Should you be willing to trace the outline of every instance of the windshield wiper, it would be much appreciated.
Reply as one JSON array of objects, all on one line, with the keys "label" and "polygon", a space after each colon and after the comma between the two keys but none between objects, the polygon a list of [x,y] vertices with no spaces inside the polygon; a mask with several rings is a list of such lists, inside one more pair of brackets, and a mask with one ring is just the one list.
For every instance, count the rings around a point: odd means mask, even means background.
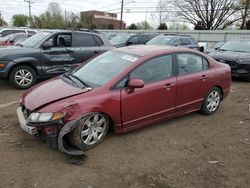
[{"label": "windshield wiper", "polygon": [[62,75],[67,78],[76,84],[77,84],[71,77],[68,72]]},{"label": "windshield wiper", "polygon": [[78,77],[72,74],[68,75],[74,78],[79,81],[79,82],[87,87],[89,87],[89,85],[87,84],[82,80]]}]

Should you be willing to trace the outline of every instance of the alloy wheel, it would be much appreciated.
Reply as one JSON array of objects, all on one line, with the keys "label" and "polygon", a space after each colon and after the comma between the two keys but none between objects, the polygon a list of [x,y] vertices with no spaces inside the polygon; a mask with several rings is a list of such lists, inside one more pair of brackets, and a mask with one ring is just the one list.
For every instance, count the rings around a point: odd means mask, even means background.
[{"label": "alloy wheel", "polygon": [[208,111],[211,112],[215,112],[213,111],[217,110],[218,107],[220,103],[220,93],[218,91],[214,90],[215,91],[212,91],[209,95],[207,99],[207,103],[206,103]]},{"label": "alloy wheel", "polygon": [[33,80],[33,76],[31,72],[29,70],[25,69],[22,69],[18,70],[15,74],[14,79],[15,77],[15,81],[18,85],[23,86],[27,86],[31,84]]},{"label": "alloy wheel", "polygon": [[93,145],[97,143],[101,140],[104,135],[105,137],[105,131],[107,127],[107,121],[103,114],[96,114],[95,115],[86,120],[82,127],[81,134],[81,138],[84,144],[89,145]]}]

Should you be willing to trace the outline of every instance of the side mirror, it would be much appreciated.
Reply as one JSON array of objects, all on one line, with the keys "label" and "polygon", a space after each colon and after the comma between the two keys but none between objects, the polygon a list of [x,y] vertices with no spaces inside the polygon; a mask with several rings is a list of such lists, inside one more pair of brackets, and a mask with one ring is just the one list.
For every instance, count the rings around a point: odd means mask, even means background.
[{"label": "side mirror", "polygon": [[143,88],[144,86],[144,81],[140,79],[133,79],[128,82],[128,87],[132,89],[139,88]]},{"label": "side mirror", "polygon": [[201,46],[200,48],[200,52],[204,52],[205,50],[204,51],[204,46]]},{"label": "side mirror", "polygon": [[216,47],[215,50],[217,51],[219,48],[220,47]]},{"label": "side mirror", "polygon": [[42,46],[42,47],[44,50],[49,49],[54,46],[52,44],[52,43],[47,41],[43,43]]}]

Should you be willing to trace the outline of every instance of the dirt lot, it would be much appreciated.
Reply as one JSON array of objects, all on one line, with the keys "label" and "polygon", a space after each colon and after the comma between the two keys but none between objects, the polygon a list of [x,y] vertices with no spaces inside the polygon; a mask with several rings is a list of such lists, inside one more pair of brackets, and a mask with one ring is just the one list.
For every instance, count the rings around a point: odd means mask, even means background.
[{"label": "dirt lot", "polygon": [[88,157],[87,161],[81,166],[77,166],[67,163],[69,157],[55,150],[50,149],[41,141],[27,134],[19,128],[15,112],[18,99],[22,92],[13,88],[6,82],[0,80],[0,153],[1,157],[0,164],[0,187],[72,187],[101,188],[106,187],[125,188],[129,187],[133,188],[156,187],[168,188],[173,187],[189,187],[206,188],[230,187],[239,188],[250,187],[250,113],[247,108],[250,103],[250,83],[238,81],[233,82],[231,94],[222,104],[218,112],[212,116],[205,116],[195,113],[130,133],[122,135],[109,134],[102,144],[87,153]]}]

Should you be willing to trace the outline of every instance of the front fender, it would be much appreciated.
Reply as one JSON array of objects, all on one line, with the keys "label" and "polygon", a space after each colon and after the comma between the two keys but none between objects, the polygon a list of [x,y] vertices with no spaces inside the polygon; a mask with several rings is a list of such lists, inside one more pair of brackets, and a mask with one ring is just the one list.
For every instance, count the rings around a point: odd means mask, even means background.
[{"label": "front fender", "polygon": [[91,116],[95,113],[89,113],[75,120],[73,120],[65,124],[62,128],[59,133],[58,142],[58,147],[61,152],[71,155],[79,156],[81,155],[85,155],[84,151],[83,151],[78,148],[77,148],[70,143],[67,139],[67,135],[73,131],[76,127],[80,125],[80,123],[84,122],[85,121]]}]

